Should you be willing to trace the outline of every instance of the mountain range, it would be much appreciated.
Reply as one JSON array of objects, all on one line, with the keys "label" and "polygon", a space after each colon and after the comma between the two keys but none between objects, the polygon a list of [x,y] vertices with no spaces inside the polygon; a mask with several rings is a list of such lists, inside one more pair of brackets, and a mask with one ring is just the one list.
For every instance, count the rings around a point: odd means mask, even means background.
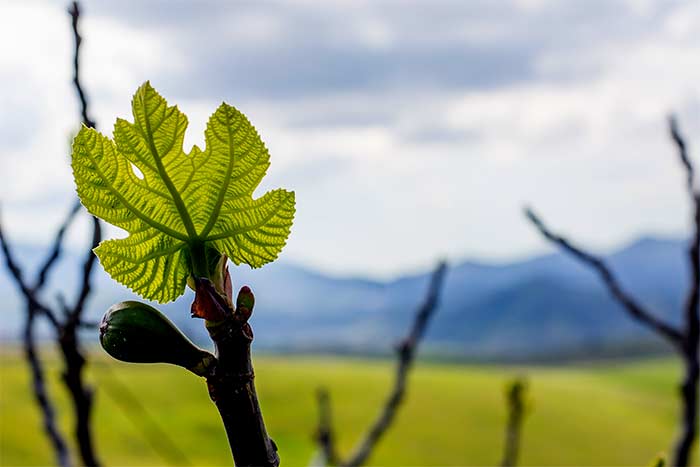
[{"label": "mountain range", "polygon": [[[491,264],[467,261],[450,265],[441,295],[440,306],[431,323],[425,339],[426,350],[431,354],[478,359],[553,359],[567,355],[626,354],[663,349],[661,341],[626,315],[591,271],[562,253],[554,253],[511,263]],[[330,277],[293,264],[279,261],[256,270],[245,267],[232,267],[234,287],[249,284],[257,296],[253,320],[256,348],[269,351],[376,353],[388,352],[399,337],[405,333],[427,289],[431,271],[384,282],[358,278]],[[675,323],[679,321],[689,277],[685,257],[685,242],[675,239],[643,238],[605,257],[625,288],[657,315]],[[4,268],[0,272],[0,293],[5,297],[0,324],[0,337],[7,341],[19,335],[23,308],[16,288]],[[113,302],[137,298],[129,291],[113,281],[97,266],[94,279],[96,292],[88,303],[88,318],[96,321]],[[51,276],[45,299],[54,301],[57,289],[75,291],[81,257],[68,252]],[[206,335],[201,322],[190,318],[189,307],[193,295],[189,290],[186,297],[160,308],[197,342],[206,343]],[[31,270],[41,259],[39,248],[20,244],[16,249],[18,258]],[[97,332],[91,331],[85,337],[94,339]]]}]

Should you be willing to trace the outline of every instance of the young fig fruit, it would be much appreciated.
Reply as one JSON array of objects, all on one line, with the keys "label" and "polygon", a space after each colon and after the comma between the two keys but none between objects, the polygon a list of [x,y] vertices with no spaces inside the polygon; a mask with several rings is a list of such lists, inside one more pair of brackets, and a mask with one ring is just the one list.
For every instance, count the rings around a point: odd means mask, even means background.
[{"label": "young fig fruit", "polygon": [[107,353],[118,360],[133,363],[168,363],[183,367],[199,375],[204,375],[216,359],[210,353],[195,346],[169,319],[156,309],[146,304],[135,301],[125,301],[113,305],[105,314],[100,325],[100,343]]}]

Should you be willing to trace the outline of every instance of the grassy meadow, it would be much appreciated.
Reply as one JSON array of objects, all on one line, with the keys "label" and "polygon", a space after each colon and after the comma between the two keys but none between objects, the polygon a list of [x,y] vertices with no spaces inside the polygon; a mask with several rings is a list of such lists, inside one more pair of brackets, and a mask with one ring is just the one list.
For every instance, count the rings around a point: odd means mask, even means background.
[{"label": "grassy meadow", "polygon": [[[505,414],[503,387],[508,378],[520,373],[529,376],[532,411],[525,421],[521,465],[646,465],[661,451],[667,451],[675,435],[677,365],[670,358],[635,362],[555,367],[518,368],[418,362],[410,382],[408,398],[396,421],[370,461],[374,465],[499,465]],[[88,374],[97,387],[95,425],[98,451],[105,465],[136,466],[188,464],[201,466],[232,464],[219,417],[201,380],[179,368],[162,365],[132,365],[115,362],[96,352]],[[307,466],[315,452],[312,437],[317,416],[314,392],[320,384],[330,388],[340,452],[348,452],[376,414],[388,390],[393,374],[393,361],[326,357],[281,357],[265,356],[256,358],[257,387],[269,432],[279,447],[283,466]],[[54,463],[50,449],[41,431],[39,415],[32,398],[27,369],[17,350],[5,350],[1,353],[0,376],[0,465],[45,465]],[[55,360],[48,365],[51,392],[58,400],[61,426],[69,429],[70,415],[67,398],[58,383],[59,369]],[[136,396],[151,420],[137,422],[133,403],[122,389],[125,385]],[[166,430],[168,438],[177,444],[182,454],[164,444],[156,429]],[[148,437],[157,439],[155,447]]]}]

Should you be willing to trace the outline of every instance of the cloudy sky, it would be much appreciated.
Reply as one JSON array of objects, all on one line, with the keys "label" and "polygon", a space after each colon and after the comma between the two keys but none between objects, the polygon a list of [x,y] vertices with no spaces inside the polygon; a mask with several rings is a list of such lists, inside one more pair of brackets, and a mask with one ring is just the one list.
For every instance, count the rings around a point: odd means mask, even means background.
[{"label": "cloudy sky", "polygon": [[[700,165],[700,1],[531,0],[484,1],[302,1],[291,3],[255,2],[83,1],[83,79],[99,129],[110,135],[117,116],[130,118],[130,95],[146,79],[190,117],[186,148],[203,142],[203,128],[209,115],[223,99],[241,109],[257,127],[271,152],[272,166],[259,192],[279,186],[297,191],[297,218],[283,258],[335,274],[363,274],[382,278],[427,267],[439,256],[501,261],[545,251],[547,247],[524,220],[520,208],[530,202],[553,225],[593,247],[608,250],[645,234],[683,236],[689,223],[688,205],[682,186],[683,176],[667,136],[666,115],[676,111]],[[3,220],[13,241],[42,244],[71,205],[74,189],[68,165],[68,144],[79,117],[70,74],[72,39],[65,2],[1,0],[0,5],[0,196]],[[70,244],[84,243],[88,229],[85,220],[71,229]]]}]

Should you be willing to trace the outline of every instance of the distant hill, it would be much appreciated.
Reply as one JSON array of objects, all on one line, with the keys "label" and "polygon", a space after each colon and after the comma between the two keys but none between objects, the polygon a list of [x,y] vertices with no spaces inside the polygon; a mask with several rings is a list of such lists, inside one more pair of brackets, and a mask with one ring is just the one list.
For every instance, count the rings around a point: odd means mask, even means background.
[{"label": "distant hill", "polygon": [[[661,348],[660,341],[626,316],[590,271],[562,254],[555,253],[509,264],[488,264],[465,262],[452,265],[448,273],[440,307],[426,337],[426,347],[433,353],[483,359],[517,359],[550,358],[581,352],[592,355],[599,353],[627,353]],[[328,277],[285,262],[277,262],[258,270],[240,266],[232,271],[235,288],[247,283],[255,290],[257,302],[253,322],[256,335],[255,348],[269,350],[355,352],[370,353],[387,351],[399,335],[404,333],[426,289],[430,272],[386,282]],[[683,242],[675,240],[644,238],[608,256],[609,261],[624,285],[660,316],[675,322],[679,320],[688,278]],[[19,297],[3,268],[0,274],[0,293],[5,297],[0,324],[0,336],[8,340],[18,335],[21,318]],[[132,293],[112,281],[99,267],[95,279],[97,292],[89,303],[90,317],[96,320],[115,301],[135,298]],[[190,299],[183,299],[163,307],[166,313],[196,340],[204,342],[204,329],[198,321],[189,318]],[[50,286],[55,291],[59,279],[74,291],[80,258],[69,255],[51,277]],[[17,253],[25,264],[35,265],[39,257],[36,248],[21,246]],[[50,300],[55,293],[50,290],[45,297]]]}]

